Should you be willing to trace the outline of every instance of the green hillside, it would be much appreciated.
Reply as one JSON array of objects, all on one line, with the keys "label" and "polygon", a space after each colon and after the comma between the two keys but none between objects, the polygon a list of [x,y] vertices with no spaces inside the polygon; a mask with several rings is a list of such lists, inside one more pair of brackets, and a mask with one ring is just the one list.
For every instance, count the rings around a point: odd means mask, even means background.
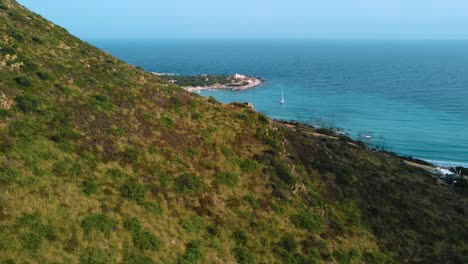
[{"label": "green hillside", "polygon": [[25,9],[12,0],[0,0],[0,263],[331,263],[468,263],[468,247],[467,200],[448,187],[439,185],[423,171],[409,167],[396,157],[371,151],[351,139],[298,124],[283,124],[269,119],[242,104],[222,104],[211,98],[207,99],[184,90],[123,62],[72,36],[64,29]]}]

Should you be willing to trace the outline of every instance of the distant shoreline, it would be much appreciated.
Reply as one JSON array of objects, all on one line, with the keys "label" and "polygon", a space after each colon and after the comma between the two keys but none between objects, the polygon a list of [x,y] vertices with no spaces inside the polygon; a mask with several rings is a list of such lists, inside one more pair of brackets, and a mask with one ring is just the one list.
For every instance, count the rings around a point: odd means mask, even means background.
[{"label": "distant shoreline", "polygon": [[160,73],[154,72],[151,74],[161,77],[169,82],[180,86],[186,90],[190,92],[197,92],[203,90],[225,89],[229,89],[235,91],[242,91],[256,87],[261,86],[265,80],[262,78],[239,74],[229,75],[209,75],[181,76],[171,73]]}]

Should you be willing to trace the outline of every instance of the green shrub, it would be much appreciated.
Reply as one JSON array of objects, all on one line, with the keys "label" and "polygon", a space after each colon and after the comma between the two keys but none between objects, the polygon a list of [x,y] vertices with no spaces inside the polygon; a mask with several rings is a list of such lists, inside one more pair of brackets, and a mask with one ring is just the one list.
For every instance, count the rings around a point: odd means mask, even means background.
[{"label": "green shrub", "polygon": [[141,184],[137,183],[125,183],[120,189],[120,193],[123,198],[134,201],[138,203],[142,203],[144,200],[148,192],[148,188],[145,186]]},{"label": "green shrub", "polygon": [[290,253],[294,253],[298,247],[298,243],[295,241],[294,236],[290,235],[286,235],[281,238],[277,245]]},{"label": "green shrub", "polygon": [[237,186],[238,184],[238,178],[237,174],[230,172],[217,172],[215,176],[215,180],[218,184],[222,184],[232,188]]},{"label": "green shrub", "polygon": [[169,99],[169,102],[170,106],[177,107],[182,105],[182,102],[180,98],[178,97],[171,96]]},{"label": "green shrub", "polygon": [[194,113],[191,115],[191,117],[194,121],[195,120],[200,120],[202,118],[202,114],[198,112]]},{"label": "green shrub", "polygon": [[7,4],[1,3],[0,4],[0,10],[8,11],[6,10],[8,10],[8,6],[5,5]]},{"label": "green shrub", "polygon": [[24,71],[28,71],[32,72],[37,70],[40,67],[37,64],[30,60],[26,58],[22,58],[23,62],[23,66],[22,64],[21,69]]},{"label": "green shrub", "polygon": [[41,224],[41,216],[39,212],[35,211],[36,212],[28,213],[24,213],[19,217],[16,220],[17,224],[23,227],[28,227],[32,228]]},{"label": "green shrub", "polygon": [[301,212],[297,214],[296,214],[291,217],[291,221],[296,227],[305,229],[312,233],[317,233],[321,231],[323,227],[323,221],[321,217],[310,212],[304,211]]},{"label": "green shrub", "polygon": [[351,257],[348,253],[348,252],[342,250],[338,250],[338,251],[333,252],[333,255],[336,261],[341,264],[351,264]]},{"label": "green shrub", "polygon": [[155,235],[148,231],[139,229],[141,230],[133,232],[132,238],[135,246],[136,247],[141,250],[148,250],[153,251],[158,250],[161,246],[161,242]]},{"label": "green shrub", "polygon": [[52,76],[48,73],[43,71],[39,71],[35,73],[37,74],[36,75],[42,80],[48,80],[52,78]]},{"label": "green shrub", "polygon": [[257,210],[261,208],[261,206],[257,199],[254,197],[250,195],[247,195],[243,197],[243,200],[247,202],[252,209]]},{"label": "green shrub", "polygon": [[99,187],[96,181],[97,180],[92,179],[88,179],[88,180],[83,181],[81,185],[83,193],[87,195],[90,195],[95,193],[98,191]]},{"label": "green shrub", "polygon": [[202,243],[200,240],[196,240],[191,242],[187,245],[186,250],[184,254],[178,258],[177,263],[178,264],[192,264],[199,263],[201,262],[203,258],[203,254],[201,248]]},{"label": "green shrub", "polygon": [[107,170],[106,173],[107,176],[114,180],[121,178],[128,178],[129,176],[129,175],[117,168],[111,168]]},{"label": "green shrub", "polygon": [[258,167],[258,163],[256,161],[249,159],[244,159],[240,165],[241,170],[248,173],[253,171],[257,169]]},{"label": "green shrub", "polygon": [[12,47],[8,46],[0,46],[0,54],[5,54],[12,55],[16,54],[16,49]]},{"label": "green shrub", "polygon": [[186,173],[187,174],[182,174],[182,175],[175,178],[174,181],[176,188],[179,192],[197,192],[201,190],[203,186],[203,183],[201,179],[195,175]]},{"label": "green shrub", "polygon": [[171,128],[175,127],[175,124],[173,120],[172,119],[172,118],[166,116],[161,118],[160,117],[159,124],[160,122],[161,126]]},{"label": "green shrub", "polygon": [[231,236],[232,238],[238,246],[246,246],[248,241],[248,238],[244,231],[240,230],[237,230],[233,232]]},{"label": "green shrub", "polygon": [[208,101],[209,103],[214,104],[219,104],[219,103],[213,96],[209,96]]},{"label": "green shrub", "polygon": [[32,82],[28,77],[23,75],[24,76],[18,76],[14,78],[15,82],[19,85],[23,87],[28,87],[32,86]]},{"label": "green shrub", "polygon": [[55,229],[55,226],[48,224],[40,224],[35,228],[35,232],[36,230],[38,234],[50,241],[57,239],[57,234],[58,232],[56,227]]},{"label": "green shrub", "polygon": [[296,257],[292,254],[290,253],[286,250],[282,248],[277,245],[273,245],[275,246],[272,246],[272,252],[276,255],[280,257],[281,257],[283,263],[297,263]]},{"label": "green shrub", "polygon": [[40,249],[43,239],[40,235],[33,233],[26,233],[21,235],[21,239],[24,249],[28,250],[29,252],[34,254],[35,253]]},{"label": "green shrub", "polygon": [[140,158],[140,154],[137,148],[131,147],[125,150],[123,154],[124,158],[124,161],[128,163],[132,163],[134,164],[138,163]]},{"label": "green shrub", "polygon": [[290,169],[287,163],[281,160],[279,160],[273,159],[273,166],[275,169],[279,178],[285,183],[289,185],[293,185],[296,181],[295,177],[290,173]]},{"label": "green shrub", "polygon": [[44,43],[42,39],[41,38],[37,36],[33,36],[32,39],[33,41],[39,44],[43,44]]},{"label": "green shrub", "polygon": [[17,170],[13,168],[11,168],[0,166],[0,182],[4,184],[10,184],[14,183],[19,176],[20,176],[20,172]]},{"label": "green shrub", "polygon": [[123,221],[123,225],[124,229],[125,229],[129,231],[136,232],[140,230],[141,230],[141,224],[137,218],[135,217],[131,218],[125,218]]},{"label": "green shrub", "polygon": [[233,249],[233,254],[235,258],[239,264],[255,264],[256,262],[255,257],[249,249],[245,247],[237,247]]},{"label": "green shrub", "polygon": [[193,148],[189,148],[187,149],[187,153],[190,157],[194,157],[198,156],[198,152],[197,149]]},{"label": "green shrub", "polygon": [[152,264],[154,263],[152,259],[144,254],[144,253],[139,250],[135,249],[126,250],[126,251],[124,255],[123,263],[128,264]]},{"label": "green shrub", "polygon": [[24,112],[31,112],[36,111],[39,109],[40,105],[40,99],[32,95],[28,94],[17,96],[15,100],[19,109]]},{"label": "green shrub", "polygon": [[12,238],[8,235],[1,233],[0,234],[0,252],[9,250],[10,249],[12,245],[11,244]]},{"label": "green shrub", "polygon": [[198,233],[201,229],[204,223],[203,218],[197,215],[194,215],[190,216],[181,220],[180,223],[181,225],[187,232],[192,233]]},{"label": "green shrub", "polygon": [[110,259],[109,255],[105,253],[105,252],[98,248],[92,247],[87,247],[80,255],[80,264],[105,264],[109,263]]},{"label": "green shrub", "polygon": [[22,32],[18,30],[14,30],[10,32],[11,36],[12,37],[16,40],[20,42],[24,41],[24,37],[22,33],[20,33]]},{"label": "green shrub", "polygon": [[116,111],[117,110],[117,106],[113,104],[113,103],[109,97],[105,95],[99,94],[101,95],[94,95],[90,97],[90,102],[92,107],[101,112],[107,113],[111,113]]},{"label": "green shrub", "polygon": [[383,264],[388,263],[392,263],[391,258],[379,252],[368,252],[366,251],[363,256],[364,262],[364,263]]},{"label": "green shrub", "polygon": [[110,218],[103,214],[97,213],[99,214],[93,214],[86,217],[84,219],[81,224],[85,234],[89,235],[90,234],[97,231],[103,233],[107,236],[109,236],[111,231],[114,229],[114,223]]},{"label": "green shrub", "polygon": [[208,226],[206,229],[206,231],[209,236],[209,237],[213,238],[215,237],[219,237],[221,233],[220,229],[215,225],[211,225],[213,226]]},{"label": "green shrub", "polygon": [[150,213],[154,215],[162,215],[163,213],[163,207],[160,205],[156,203],[152,202],[144,202],[143,205],[146,210]]}]

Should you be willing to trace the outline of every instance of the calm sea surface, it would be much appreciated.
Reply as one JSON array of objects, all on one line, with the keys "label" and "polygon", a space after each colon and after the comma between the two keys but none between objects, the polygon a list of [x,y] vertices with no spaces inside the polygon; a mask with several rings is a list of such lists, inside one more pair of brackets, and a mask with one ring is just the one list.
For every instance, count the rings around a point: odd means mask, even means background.
[{"label": "calm sea surface", "polygon": [[[403,155],[409,155],[444,165],[463,165],[468,167],[468,41],[281,41],[277,40],[265,41],[156,41],[98,40],[91,43],[132,64],[140,66],[147,70],[185,75],[206,74],[230,74],[239,73],[266,78],[264,86],[241,92],[225,91],[203,91],[201,95],[214,97],[223,102],[252,102],[257,110],[277,119],[297,120],[312,125],[339,128],[352,137]],[[280,106],[281,89],[284,89],[285,104]]]}]

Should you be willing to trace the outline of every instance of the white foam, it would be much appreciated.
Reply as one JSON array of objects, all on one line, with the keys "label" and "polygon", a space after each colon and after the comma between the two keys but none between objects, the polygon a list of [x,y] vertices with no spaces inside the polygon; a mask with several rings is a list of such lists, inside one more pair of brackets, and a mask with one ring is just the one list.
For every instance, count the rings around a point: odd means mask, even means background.
[{"label": "white foam", "polygon": [[445,161],[435,160],[423,159],[426,161],[438,166],[449,167],[454,167],[461,166],[463,167],[468,168],[468,162],[454,161]]}]

